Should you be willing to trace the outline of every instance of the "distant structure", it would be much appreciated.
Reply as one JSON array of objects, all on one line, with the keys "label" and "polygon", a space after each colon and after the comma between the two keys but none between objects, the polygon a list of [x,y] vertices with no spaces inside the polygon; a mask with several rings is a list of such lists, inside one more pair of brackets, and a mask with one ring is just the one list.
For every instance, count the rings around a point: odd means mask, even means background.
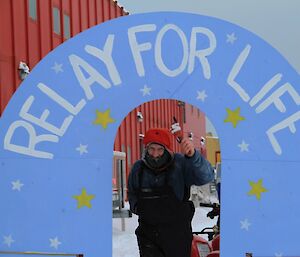
[{"label": "distant structure", "polygon": [[207,155],[206,156],[209,162],[215,167],[216,167],[217,163],[220,163],[221,161],[221,155],[220,142],[219,138],[212,135],[212,133],[207,133],[206,136],[206,151]]}]

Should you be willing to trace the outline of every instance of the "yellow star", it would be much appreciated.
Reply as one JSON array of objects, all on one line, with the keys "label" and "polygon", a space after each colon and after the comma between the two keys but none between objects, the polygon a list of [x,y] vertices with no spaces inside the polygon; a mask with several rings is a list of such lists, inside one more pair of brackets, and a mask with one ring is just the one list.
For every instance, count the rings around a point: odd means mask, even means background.
[{"label": "yellow star", "polygon": [[79,209],[84,206],[89,207],[87,208],[91,208],[92,206],[90,202],[91,200],[95,198],[95,195],[88,195],[85,188],[83,188],[81,193],[80,195],[76,195],[72,197],[78,201],[77,204],[77,208]]},{"label": "yellow star", "polygon": [[100,125],[105,129],[107,128],[108,123],[112,123],[116,121],[110,117],[110,109],[108,109],[104,112],[101,112],[97,110],[96,109],[96,114],[97,116],[94,122],[93,123],[93,124]]},{"label": "yellow star", "polygon": [[227,116],[225,120],[223,121],[226,122],[232,122],[232,124],[234,128],[236,127],[238,122],[244,120],[245,120],[245,118],[241,116],[240,115],[240,107],[237,108],[233,111],[228,108],[226,108],[227,114]]},{"label": "yellow star", "polygon": [[256,183],[252,181],[249,181],[250,187],[251,185],[251,189],[248,193],[248,195],[255,195],[257,200],[260,200],[261,196],[261,193],[269,191],[267,189],[262,186],[262,179],[261,179]]}]

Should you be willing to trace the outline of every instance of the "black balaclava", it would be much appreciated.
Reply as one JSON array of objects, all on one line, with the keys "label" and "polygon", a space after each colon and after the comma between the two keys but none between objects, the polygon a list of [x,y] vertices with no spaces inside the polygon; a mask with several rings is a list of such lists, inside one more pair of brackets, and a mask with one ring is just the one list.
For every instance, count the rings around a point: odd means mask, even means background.
[{"label": "black balaclava", "polygon": [[148,152],[148,147],[146,147],[143,153],[143,160],[146,165],[146,166],[155,171],[161,171],[167,168],[173,161],[174,156],[172,152],[171,154],[164,146],[164,152],[162,156],[155,158],[151,157]]}]

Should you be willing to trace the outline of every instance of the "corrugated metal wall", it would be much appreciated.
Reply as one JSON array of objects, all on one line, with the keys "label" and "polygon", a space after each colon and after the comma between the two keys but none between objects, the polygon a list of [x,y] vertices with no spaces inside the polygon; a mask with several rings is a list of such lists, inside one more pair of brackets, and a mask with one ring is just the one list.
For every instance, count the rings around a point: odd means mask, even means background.
[{"label": "corrugated metal wall", "polygon": [[[0,0],[0,103],[0,114],[2,113],[9,100],[21,82],[18,71],[20,61],[26,62],[30,69],[31,69],[48,53],[57,46],[65,41],[69,36],[71,37],[86,29],[110,19],[128,14],[112,0]],[[53,18],[56,10],[60,23],[57,28],[61,33],[55,33],[54,19],[57,23],[57,20]],[[68,34],[68,27],[71,28]],[[68,18],[70,26],[68,26]]]}]

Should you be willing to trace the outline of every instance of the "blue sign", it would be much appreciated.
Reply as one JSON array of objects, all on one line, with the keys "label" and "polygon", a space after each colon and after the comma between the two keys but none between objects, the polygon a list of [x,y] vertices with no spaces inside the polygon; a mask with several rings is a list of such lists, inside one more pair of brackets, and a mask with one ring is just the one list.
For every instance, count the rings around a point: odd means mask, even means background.
[{"label": "blue sign", "polygon": [[119,126],[127,113],[144,102],[164,98],[177,99],[193,105],[204,111],[215,126],[221,141],[222,163],[221,253],[223,257],[244,256],[245,252],[252,252],[258,256],[285,256],[300,255],[300,249],[296,242],[300,225],[299,186],[300,157],[299,152],[300,135],[298,130],[300,117],[299,76],[281,55],[267,43],[252,33],[238,26],[215,18],[183,13],[151,13],[139,15],[132,15],[116,19],[92,28],[69,40],[49,54],[37,65],[12,98],[1,119],[0,128],[0,186],[1,212],[0,227],[1,251],[25,251],[81,253],[86,257],[112,256],[112,187],[111,183],[113,143]]}]

